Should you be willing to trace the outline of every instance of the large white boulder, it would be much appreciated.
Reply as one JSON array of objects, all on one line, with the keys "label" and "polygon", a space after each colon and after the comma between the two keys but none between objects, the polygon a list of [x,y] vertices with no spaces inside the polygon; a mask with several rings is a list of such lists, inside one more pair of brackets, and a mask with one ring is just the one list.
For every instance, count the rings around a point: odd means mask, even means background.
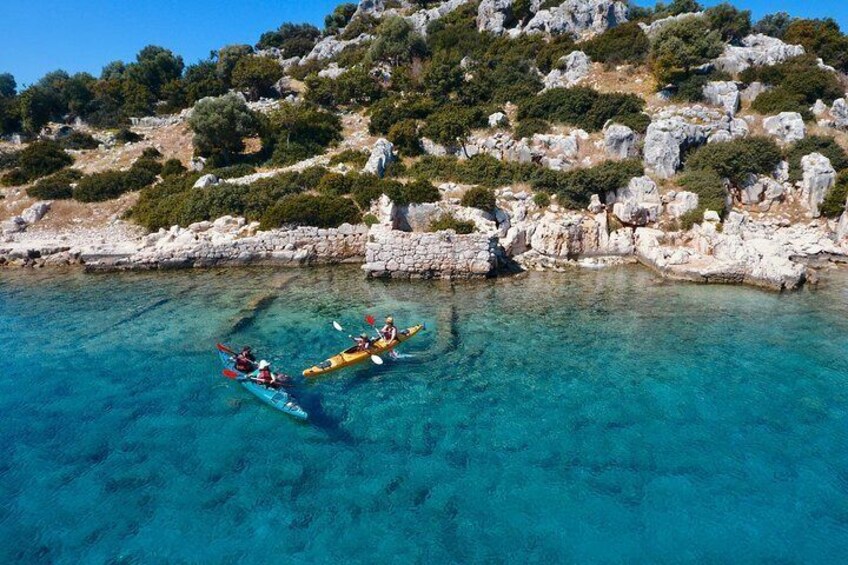
[{"label": "large white boulder", "polygon": [[219,184],[219,180],[217,176],[211,173],[203,175],[197,179],[192,188],[198,189],[202,189]]},{"label": "large white boulder", "polygon": [[731,81],[711,81],[704,86],[703,91],[704,99],[710,104],[722,107],[726,112],[732,116],[736,113],[740,106],[740,93],[737,84]]},{"label": "large white boulder", "polygon": [[766,118],[763,122],[763,126],[766,132],[780,141],[786,143],[791,143],[803,139],[806,135],[806,127],[802,117],[798,112],[784,112],[777,115]]},{"label": "large white boulder", "polygon": [[521,33],[532,34],[543,33],[552,35],[567,34],[577,37],[604,32],[608,29],[626,21],[628,12],[627,3],[619,0],[565,0],[555,7],[540,10],[542,2],[536,1],[530,3],[530,10],[533,15],[523,28],[515,27],[508,29],[508,24],[514,22],[513,11],[514,0],[482,0],[478,8],[477,21],[478,31],[501,35],[507,33],[514,36]]},{"label": "large white boulder", "polygon": [[685,148],[702,144],[706,141],[706,131],[701,125],[691,124],[679,117],[672,117],[652,122],[647,129],[644,147],[644,162],[647,168],[660,178],[669,178],[674,175],[681,164],[681,151]]},{"label": "large white boulder", "polygon": [[715,66],[724,71],[731,74],[736,74],[752,66],[771,66],[804,54],[804,48],[799,45],[790,45],[776,38],[761,34],[753,34],[742,39],[739,45],[727,45],[722,55],[714,61]]},{"label": "large white boulder", "polygon": [[576,85],[590,74],[591,70],[591,61],[587,55],[581,51],[574,51],[558,60],[557,66],[544,78],[545,89],[562,87],[566,88]]},{"label": "large white boulder", "polygon": [[634,156],[637,152],[636,143],[636,133],[630,128],[620,124],[610,124],[604,130],[604,146],[606,154],[608,157],[623,159]]},{"label": "large white boulder", "polygon": [[631,179],[627,186],[607,195],[607,204],[613,203],[613,213],[622,223],[630,225],[641,226],[657,221],[662,211],[662,203],[656,183],[646,176]]},{"label": "large white boulder", "polygon": [[671,217],[675,218],[679,218],[691,211],[697,209],[699,205],[699,198],[697,194],[686,191],[682,191],[676,193],[674,198],[666,205],[666,210]]},{"label": "large white boulder", "polygon": [[836,173],[829,159],[820,153],[813,153],[802,157],[801,163],[803,171],[802,190],[802,199],[813,217],[820,217],[819,205],[823,202],[825,197],[836,181]]},{"label": "large white boulder", "polygon": [[363,168],[363,172],[373,174],[382,177],[385,171],[386,166],[394,160],[393,151],[393,144],[384,138],[380,138],[375,142],[368,160]]},{"label": "large white boulder", "polygon": [[528,34],[543,33],[555,35],[560,34],[569,34],[575,37],[579,37],[592,34],[598,34],[627,21],[628,9],[626,2],[615,0],[565,0],[558,6],[548,9],[538,11],[525,26],[523,31]]}]

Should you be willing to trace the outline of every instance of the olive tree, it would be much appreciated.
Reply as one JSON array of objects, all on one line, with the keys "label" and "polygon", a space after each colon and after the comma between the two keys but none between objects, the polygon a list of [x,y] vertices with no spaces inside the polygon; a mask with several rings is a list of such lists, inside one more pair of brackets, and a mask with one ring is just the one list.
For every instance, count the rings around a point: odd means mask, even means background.
[{"label": "olive tree", "polygon": [[224,163],[229,163],[233,156],[244,149],[244,138],[256,134],[258,127],[258,118],[247,106],[243,99],[234,93],[217,98],[203,99],[196,104],[189,120],[189,125],[194,133],[193,143],[197,154],[219,159]]},{"label": "olive tree", "polygon": [[653,40],[651,50],[651,59],[654,75],[661,84],[671,82],[681,74],[688,75],[693,68],[708,62],[721,54],[724,48],[720,33],[710,29],[707,21],[702,17],[693,16],[670,24],[661,29]]}]

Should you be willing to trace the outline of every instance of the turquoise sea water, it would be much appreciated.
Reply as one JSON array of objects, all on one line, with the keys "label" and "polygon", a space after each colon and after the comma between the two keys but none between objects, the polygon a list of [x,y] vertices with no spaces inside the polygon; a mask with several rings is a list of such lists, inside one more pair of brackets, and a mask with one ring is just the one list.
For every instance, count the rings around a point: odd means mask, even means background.
[{"label": "turquoise sea water", "polygon": [[[818,290],[780,295],[742,288],[667,283],[637,268],[538,275],[468,284],[365,282],[356,268],[287,271],[248,270],[109,275],[0,272],[0,339],[8,356],[0,393],[0,563],[142,563],[393,562],[840,562],[848,546],[848,276],[833,273]],[[334,319],[359,332],[364,314],[391,312],[405,326],[424,320],[429,328],[402,349],[411,356],[377,367],[370,364],[297,386],[296,395],[314,418],[304,425],[272,410],[220,374],[214,343],[252,344],[293,374],[348,345],[346,336],[331,330]]]}]

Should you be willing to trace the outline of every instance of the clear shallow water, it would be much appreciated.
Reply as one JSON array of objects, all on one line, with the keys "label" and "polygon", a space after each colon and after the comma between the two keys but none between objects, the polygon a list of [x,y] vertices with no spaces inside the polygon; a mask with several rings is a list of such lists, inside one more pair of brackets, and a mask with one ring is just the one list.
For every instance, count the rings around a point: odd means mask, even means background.
[{"label": "clear shallow water", "polygon": [[[470,284],[364,282],[358,269],[283,271],[229,271],[52,277],[35,273],[0,273],[0,342],[6,346],[7,366],[0,388],[0,562],[136,562],[261,563],[287,556],[297,562],[458,562],[506,560],[588,562],[840,561],[848,545],[848,276],[834,275],[818,290],[780,296],[751,289],[664,283],[643,270],[625,269],[540,275]],[[269,409],[220,374],[213,343],[250,344],[269,353],[293,374],[346,346],[346,336],[331,330],[333,318],[357,332],[368,313],[391,312],[405,326],[423,320],[429,329],[402,349],[413,356],[378,368],[370,364],[298,386],[297,395],[314,419],[306,426]]]}]

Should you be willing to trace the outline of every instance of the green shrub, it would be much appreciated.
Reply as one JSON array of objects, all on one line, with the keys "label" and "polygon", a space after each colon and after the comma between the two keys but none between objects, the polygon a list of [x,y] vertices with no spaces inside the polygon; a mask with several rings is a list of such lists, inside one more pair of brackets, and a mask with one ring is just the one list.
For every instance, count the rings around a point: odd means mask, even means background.
[{"label": "green shrub", "polygon": [[223,167],[212,168],[204,171],[204,174],[212,174],[221,179],[229,179],[242,177],[256,173],[256,168],[250,164],[242,163]]},{"label": "green shrub", "polygon": [[642,134],[646,133],[647,129],[651,122],[651,118],[647,114],[641,113],[633,113],[615,117],[613,122],[631,128],[634,132]]},{"label": "green shrub", "polygon": [[321,179],[316,187],[317,191],[323,194],[334,196],[342,196],[350,193],[353,187],[352,180],[343,174],[328,172]]},{"label": "green shrub", "polygon": [[485,212],[493,212],[496,208],[496,198],[493,191],[484,187],[477,186],[469,189],[463,194],[461,201],[462,206],[477,208]]},{"label": "green shrub", "polygon": [[127,128],[122,128],[115,134],[115,138],[116,142],[122,144],[132,143],[139,142],[145,138],[141,135],[133,132]]},{"label": "green shrub", "polygon": [[60,145],[65,149],[80,150],[86,150],[97,149],[100,143],[89,134],[77,131],[74,131],[59,141]]},{"label": "green shrub", "polygon": [[786,151],[785,158],[789,165],[790,180],[794,182],[801,181],[803,174],[801,163],[802,157],[814,153],[819,153],[828,158],[836,171],[840,171],[844,169],[848,169],[848,155],[844,149],[831,137],[819,136],[812,135],[796,142]]},{"label": "green shrub", "polygon": [[163,178],[168,177],[181,175],[185,173],[187,169],[186,168],[179,159],[173,158],[164,161],[162,169],[161,174]]},{"label": "green shrub", "polygon": [[809,109],[809,105],[804,102],[802,96],[790,92],[782,88],[775,88],[758,95],[751,105],[751,109],[763,115],[773,115],[785,112],[796,112],[800,114],[804,120],[808,120],[812,119],[812,114]]},{"label": "green shrub", "polygon": [[822,58],[824,62],[844,72],[848,72],[848,37],[842,34],[838,23],[834,20],[829,18],[816,20],[806,19],[796,19],[789,24],[783,37],[784,41],[790,44],[801,44],[807,53]]},{"label": "green shrub", "polygon": [[283,76],[283,69],[277,61],[266,57],[256,56],[246,56],[239,59],[233,69],[231,80],[233,86],[244,92],[249,100],[255,101],[264,96],[271,96],[275,93],[272,88],[277,81]]},{"label": "green shrub", "polygon": [[369,132],[374,135],[380,134],[384,135],[388,134],[393,125],[403,120],[413,120],[424,119],[435,110],[435,102],[430,98],[415,94],[404,97],[397,95],[386,98],[377,102],[371,106],[369,111],[370,117]]},{"label": "green shrub", "polygon": [[159,150],[154,147],[146,147],[142,152],[141,157],[147,159],[153,160],[157,160],[163,156]]},{"label": "green shrub", "polygon": [[332,156],[329,161],[329,166],[334,166],[343,163],[358,168],[364,167],[369,157],[369,153],[361,150],[347,149]]},{"label": "green shrub", "polygon": [[28,183],[29,181],[20,168],[16,168],[11,170],[4,174],[0,180],[0,184],[7,186],[18,186],[23,185]]},{"label": "green shrub", "polygon": [[418,204],[432,202],[437,202],[441,200],[441,192],[430,182],[423,179],[416,179],[405,185],[404,190],[406,202],[410,204]]},{"label": "green shrub", "polygon": [[257,49],[268,49],[274,47],[281,49],[287,58],[296,56],[301,57],[309,53],[317,40],[321,35],[320,30],[311,24],[295,24],[288,22],[281,25],[277,30],[267,32],[262,34],[256,46]]},{"label": "green shrub", "polygon": [[17,167],[19,163],[20,151],[0,151],[0,170],[11,169]]},{"label": "green shrub", "polygon": [[758,81],[774,88],[759,95],[752,104],[752,108],[762,114],[772,114],[787,111],[799,112],[807,119],[813,119],[808,107],[820,99],[829,104],[843,95],[844,91],[835,75],[819,67],[815,56],[803,55],[773,66],[750,67],[741,73],[740,79],[747,83]]},{"label": "green shrub", "polygon": [[27,182],[43,177],[60,170],[72,164],[73,160],[71,156],[64,152],[60,145],[53,141],[35,141],[19,152],[18,160],[19,178]]},{"label": "green shrub", "polygon": [[520,121],[531,118],[547,120],[552,122],[568,124],[590,131],[599,131],[607,121],[622,116],[641,113],[645,103],[641,98],[635,95],[618,93],[604,94],[587,87],[575,87],[573,88],[556,88],[548,90],[526,101],[519,106],[518,117]]},{"label": "green shrub", "polygon": [[533,197],[533,201],[538,207],[543,208],[548,207],[551,203],[551,198],[549,194],[544,192],[536,192]]},{"label": "green shrub", "polygon": [[526,118],[519,121],[518,125],[514,128],[513,135],[516,139],[529,138],[536,134],[541,134],[548,133],[552,127],[550,125],[546,120],[538,118]]},{"label": "green shrub", "polygon": [[747,10],[741,11],[726,2],[705,10],[705,15],[710,29],[714,30],[719,32],[723,41],[728,42],[735,42],[740,40],[751,32],[752,25],[750,17],[752,13]]},{"label": "green shrub", "polygon": [[99,202],[116,198],[127,192],[127,176],[126,172],[116,171],[107,171],[85,176],[78,182],[77,186],[73,191],[73,198],[81,202]]},{"label": "green shrub", "polygon": [[839,216],[845,211],[846,205],[846,200],[848,200],[848,169],[845,169],[840,172],[834,185],[827,194],[820,208],[821,213],[826,217],[834,218]]},{"label": "green shrub", "polygon": [[388,133],[387,137],[402,154],[409,156],[415,156],[422,152],[418,129],[418,124],[416,120],[412,119],[404,119],[393,124]]},{"label": "green shrub", "polygon": [[734,185],[741,186],[750,174],[771,174],[782,159],[782,152],[772,138],[762,137],[752,137],[741,139],[704,145],[691,154],[686,162],[687,171],[708,170],[715,172],[719,177],[729,179]]},{"label": "green shrub", "polygon": [[157,175],[162,171],[162,164],[150,159],[139,158],[128,171],[107,171],[85,176],[80,179],[73,191],[73,198],[82,202],[100,202],[116,198],[127,192],[143,189],[155,182]]},{"label": "green shrub", "polygon": [[282,166],[289,165],[321,153],[330,145],[341,140],[342,125],[338,116],[310,104],[298,104],[284,103],[267,116],[267,126],[263,136],[263,150],[272,154],[271,163]]},{"label": "green shrub", "polygon": [[711,61],[722,53],[724,46],[720,33],[711,29],[704,17],[691,17],[670,23],[659,30],[652,40],[650,59],[654,76],[661,85],[676,81],[682,76],[688,76],[693,69]]},{"label": "green shrub", "polygon": [[196,153],[203,156],[212,157],[218,162],[230,163],[234,157],[244,149],[244,139],[257,131],[259,124],[257,117],[247,106],[243,98],[231,93],[221,97],[200,100],[195,106],[188,123],[194,133],[193,142]]},{"label": "green shrub", "polygon": [[366,226],[370,228],[370,227],[379,223],[379,219],[375,215],[368,213],[363,216],[362,221]]},{"label": "green shrub", "polygon": [[46,177],[41,179],[33,186],[28,189],[27,193],[30,197],[44,200],[55,199],[71,199],[73,191],[71,184],[75,183],[82,177],[82,173],[75,169],[64,169]]},{"label": "green shrub", "polygon": [[343,223],[355,224],[361,222],[361,214],[352,200],[346,198],[322,195],[316,196],[308,194],[297,194],[284,197],[271,208],[266,213],[262,218],[261,224],[263,229],[277,228],[288,225],[293,226],[303,225],[324,228],[337,227]]},{"label": "green shrub", "polygon": [[432,221],[428,228],[430,232],[435,232],[447,230],[453,230],[458,234],[464,235],[473,233],[476,229],[475,225],[472,221],[462,220],[458,219],[450,213],[446,213],[437,219]]},{"label": "green shrub", "polygon": [[706,210],[713,210],[717,212],[723,217],[727,213],[728,197],[728,192],[722,179],[714,170],[702,169],[689,172],[679,179],[679,184],[688,191],[697,194],[699,198],[699,205],[697,209],[689,212],[680,219],[683,230],[689,230],[694,224],[701,221]]},{"label": "green shrub", "polygon": [[602,194],[619,189],[627,185],[631,178],[640,176],[644,174],[642,162],[636,159],[617,161],[606,161],[594,167],[567,171],[557,171],[549,169],[541,169],[532,184],[535,190],[556,194],[560,204],[567,207],[582,208],[588,204],[592,194]]},{"label": "green shrub", "polygon": [[639,26],[637,22],[629,22],[610,29],[581,44],[579,48],[583,51],[594,61],[605,63],[611,65],[618,65],[627,63],[634,64],[643,63],[647,58],[650,48],[650,42],[647,36]]}]

